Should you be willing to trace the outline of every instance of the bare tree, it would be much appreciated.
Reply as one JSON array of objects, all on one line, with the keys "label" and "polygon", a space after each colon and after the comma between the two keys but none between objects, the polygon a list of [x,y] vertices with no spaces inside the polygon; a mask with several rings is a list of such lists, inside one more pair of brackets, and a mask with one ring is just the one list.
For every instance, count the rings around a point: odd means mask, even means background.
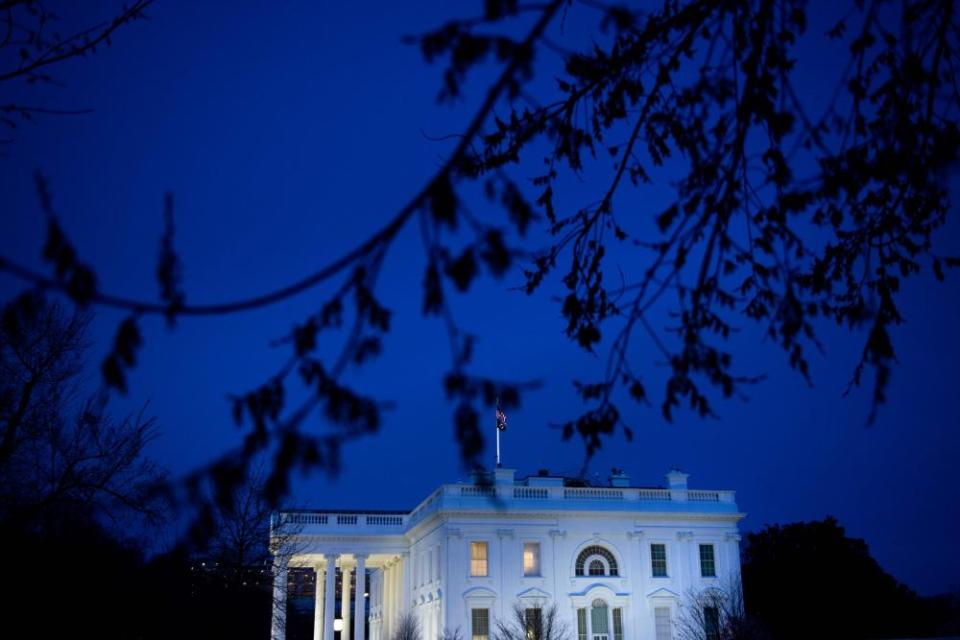
[{"label": "bare tree", "polygon": [[504,620],[498,619],[494,622],[494,627],[492,636],[493,640],[571,640],[572,635],[568,626],[563,620],[559,612],[556,602],[545,603],[539,599],[529,603],[516,602],[511,606],[510,617]]},{"label": "bare tree", "polygon": [[[287,629],[288,585],[294,565],[293,560],[305,547],[301,534],[304,526],[282,513],[274,513],[264,495],[260,465],[256,465],[237,483],[231,483],[231,491],[223,493],[216,482],[206,482],[200,489],[206,493],[190,505],[199,511],[191,521],[191,531],[179,548],[188,557],[190,590],[196,618],[202,617],[210,628],[226,634],[249,632],[251,625],[258,627],[269,621],[273,629]],[[280,588],[276,588],[275,578],[280,580]],[[222,620],[223,616],[230,617],[229,623]],[[231,613],[239,609],[241,614]]]},{"label": "bare tree", "polygon": [[463,635],[459,626],[458,626],[453,629],[446,628],[441,632],[437,636],[437,640],[464,640]]},{"label": "bare tree", "polygon": [[235,589],[272,584],[272,573],[263,571],[272,567],[275,558],[287,561],[300,550],[296,538],[302,529],[299,525],[273,517],[273,512],[264,495],[260,468],[258,465],[243,482],[235,488],[227,501],[217,504],[212,530],[202,557],[216,568],[217,579],[230,589]]},{"label": "bare tree", "polygon": [[674,622],[677,640],[768,640],[769,636],[758,622],[749,616],[745,610],[739,577],[724,578],[718,585],[701,588],[692,587],[686,592]]},{"label": "bare tree", "polygon": [[60,517],[90,517],[106,524],[131,524],[130,517],[155,524],[164,512],[157,490],[166,474],[144,454],[144,447],[156,434],[156,422],[140,413],[117,420],[107,412],[105,396],[99,394],[83,399],[77,382],[84,360],[89,314],[67,312],[58,305],[25,306],[13,303],[4,308],[0,338],[0,501],[4,520],[31,528]]},{"label": "bare tree", "polygon": [[416,616],[411,612],[406,612],[400,616],[397,623],[397,627],[393,634],[391,640],[421,640],[422,636],[420,627]]}]

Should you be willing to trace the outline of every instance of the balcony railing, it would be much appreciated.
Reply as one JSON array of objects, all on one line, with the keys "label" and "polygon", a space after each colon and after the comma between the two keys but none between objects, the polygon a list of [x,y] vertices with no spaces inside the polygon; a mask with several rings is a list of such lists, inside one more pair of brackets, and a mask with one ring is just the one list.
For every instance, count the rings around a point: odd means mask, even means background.
[{"label": "balcony railing", "polygon": [[688,501],[707,502],[721,502],[720,492],[718,491],[696,490],[688,490]]},{"label": "balcony railing", "polygon": [[274,518],[275,524],[310,525],[327,525],[331,527],[394,527],[401,530],[405,524],[406,516],[402,515],[368,514],[345,514],[301,512],[282,512],[278,518]]},{"label": "balcony railing", "polygon": [[592,488],[565,488],[563,494],[564,499],[611,500],[624,500],[624,489]]},{"label": "balcony railing", "polygon": [[[436,512],[439,507],[460,509],[467,508],[486,508],[490,505],[520,500],[530,508],[553,508],[539,503],[567,503],[572,508],[578,508],[574,503],[582,503],[584,508],[601,508],[602,503],[610,503],[611,508],[628,510],[650,504],[649,509],[684,510],[683,503],[712,503],[734,507],[735,495],[733,491],[646,488],[626,487],[569,487],[559,486],[535,487],[506,484],[496,485],[448,484],[440,487],[408,514],[284,512],[274,519],[274,525],[281,523],[352,534],[391,535],[400,534]],[[691,505],[691,509],[696,510],[704,507]]]}]

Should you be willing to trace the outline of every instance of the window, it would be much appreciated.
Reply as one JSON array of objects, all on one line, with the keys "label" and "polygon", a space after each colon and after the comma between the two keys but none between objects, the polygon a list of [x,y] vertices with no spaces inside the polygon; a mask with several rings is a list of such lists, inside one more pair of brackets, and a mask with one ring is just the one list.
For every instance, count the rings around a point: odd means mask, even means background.
[{"label": "window", "polygon": [[523,572],[524,576],[537,576],[541,575],[540,564],[540,543],[536,542],[525,542],[523,549]]},{"label": "window", "polygon": [[717,607],[713,606],[705,606],[703,613],[705,640],[720,640],[720,630],[719,611]]},{"label": "window", "polygon": [[716,577],[716,570],[714,552],[714,546],[711,544],[700,544],[699,549],[701,576],[704,577]]},{"label": "window", "polygon": [[667,577],[666,545],[655,543],[650,545],[652,574],[653,577]]},{"label": "window", "polygon": [[577,618],[578,640],[587,640],[588,635],[587,626],[587,617],[585,608],[577,608]]},{"label": "window", "polygon": [[471,610],[471,640],[489,640],[489,609],[484,609],[476,608]]},{"label": "window", "polygon": [[605,575],[606,571],[605,567],[602,561],[598,559],[595,559],[590,562],[588,569],[588,574],[592,576],[601,576]]},{"label": "window", "polygon": [[598,599],[593,601],[591,609],[591,632],[594,640],[606,640],[609,636],[608,609],[606,602],[602,600]]},{"label": "window", "polygon": [[527,640],[539,640],[542,638],[543,628],[542,608],[527,608],[525,611],[525,631]]},{"label": "window", "polygon": [[655,640],[672,640],[672,633],[669,607],[658,607],[654,608]]},{"label": "window", "polygon": [[[587,575],[601,575],[618,576],[618,566],[615,558],[611,552],[605,548],[598,545],[591,545],[582,550],[576,559],[575,572],[575,576],[584,576],[586,567],[588,572]],[[604,571],[601,573],[594,573],[595,562],[599,562]]]},{"label": "window", "polygon": [[622,608],[613,608],[613,620],[614,640],[623,640],[623,625]]},{"label": "window", "polygon": [[473,577],[484,577],[488,575],[488,547],[487,542],[471,542],[471,558],[470,575]]}]

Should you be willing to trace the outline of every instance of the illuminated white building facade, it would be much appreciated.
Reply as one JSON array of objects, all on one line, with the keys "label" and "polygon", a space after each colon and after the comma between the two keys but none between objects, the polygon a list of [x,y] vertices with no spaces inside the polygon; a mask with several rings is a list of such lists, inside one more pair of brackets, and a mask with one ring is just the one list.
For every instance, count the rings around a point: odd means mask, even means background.
[{"label": "illuminated white building facade", "polygon": [[[534,612],[555,602],[573,638],[580,640],[671,640],[672,624],[685,595],[700,588],[739,585],[739,513],[733,491],[689,489],[686,474],[672,470],[662,488],[634,487],[622,472],[610,476],[607,487],[585,486],[564,478],[541,475],[517,479],[513,470],[498,469],[488,475],[473,477],[471,482],[442,485],[410,512],[283,512],[274,517],[274,531],[289,530],[292,555],[277,554],[273,640],[283,640],[287,566],[312,567],[318,576],[313,640],[392,640],[400,617],[409,612],[416,616],[423,640],[436,640],[443,631],[458,629],[465,640],[490,640],[496,620],[509,618],[516,603]],[[334,567],[340,570],[342,598],[336,611]],[[370,588],[366,594],[359,576],[368,576]]]}]

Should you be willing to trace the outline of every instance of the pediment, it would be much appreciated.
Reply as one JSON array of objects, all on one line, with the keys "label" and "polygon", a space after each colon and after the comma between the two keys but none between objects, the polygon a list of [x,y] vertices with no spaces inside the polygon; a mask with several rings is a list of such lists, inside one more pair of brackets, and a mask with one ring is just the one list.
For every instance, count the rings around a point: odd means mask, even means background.
[{"label": "pediment", "polygon": [[647,594],[647,598],[664,598],[679,599],[680,595],[666,588],[662,587]]},{"label": "pediment", "polygon": [[475,586],[463,592],[463,597],[466,599],[475,599],[488,598],[492,599],[496,598],[496,593],[492,590],[488,588],[480,586]]}]

